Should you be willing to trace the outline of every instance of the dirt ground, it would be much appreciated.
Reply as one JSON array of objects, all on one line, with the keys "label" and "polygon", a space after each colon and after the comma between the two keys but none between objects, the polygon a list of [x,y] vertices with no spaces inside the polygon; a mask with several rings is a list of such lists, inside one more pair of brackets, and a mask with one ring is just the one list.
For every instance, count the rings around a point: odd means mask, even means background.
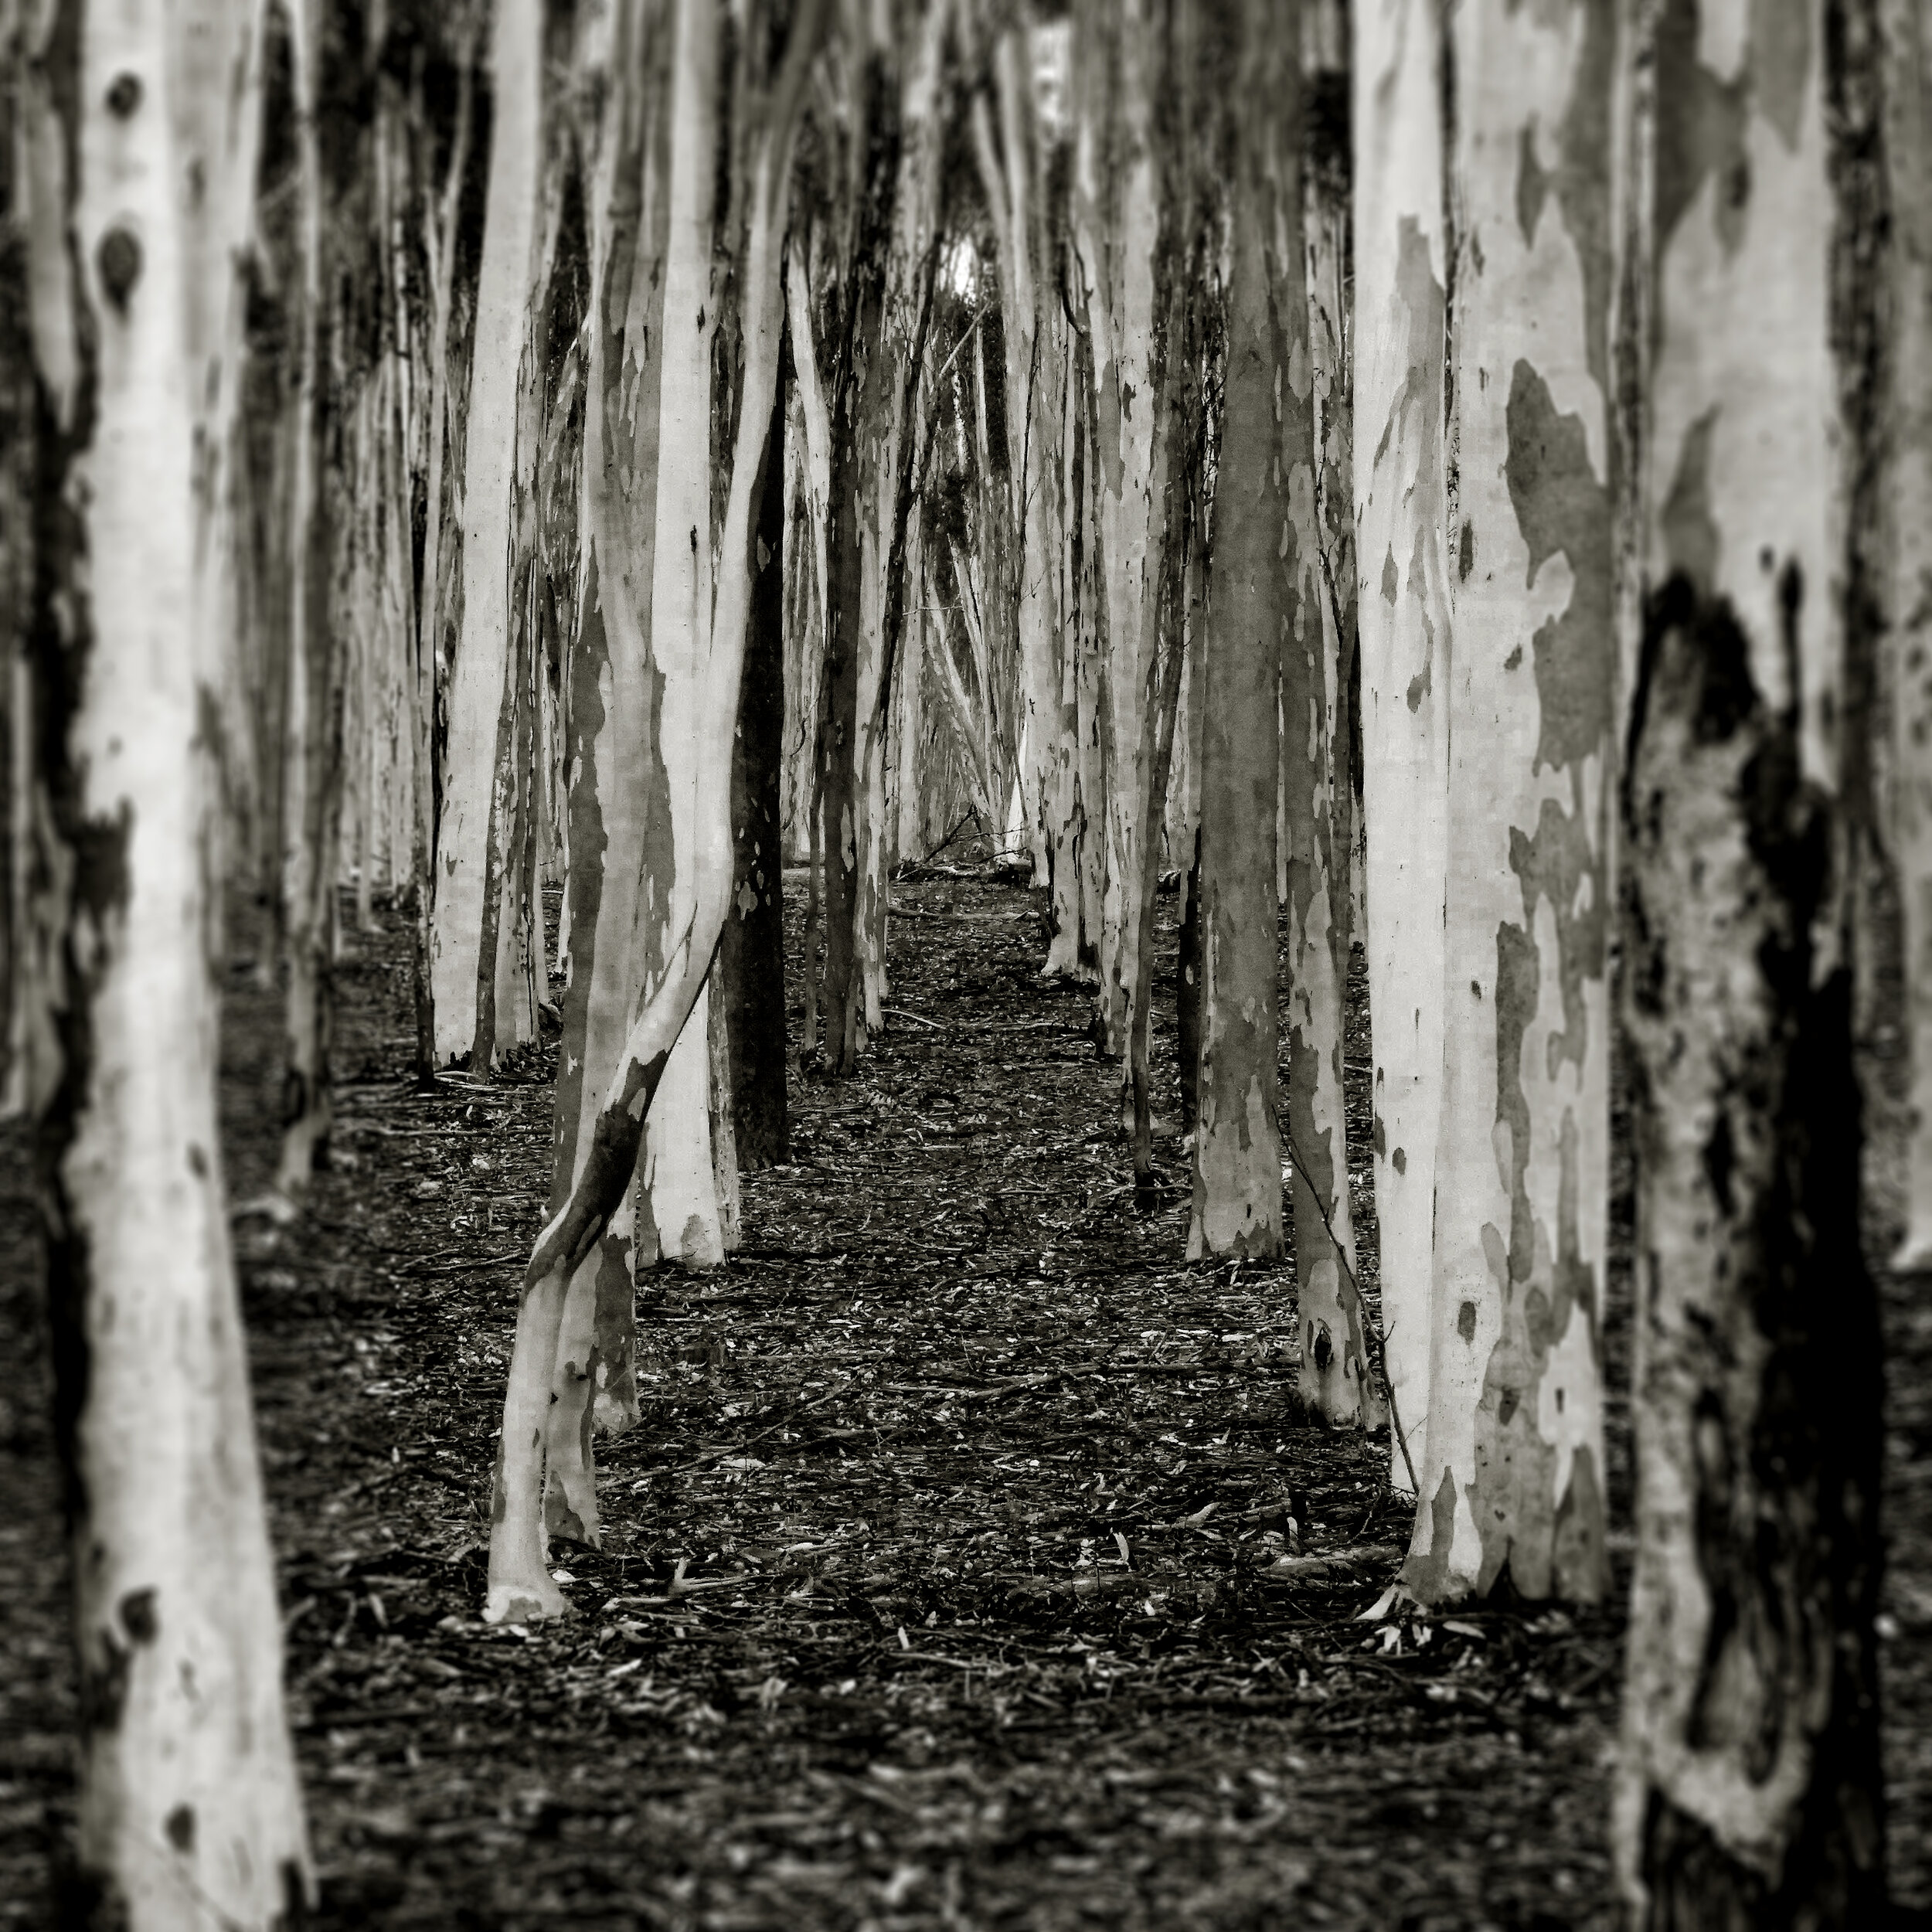
[{"label": "dirt ground", "polygon": [[[288,1635],[290,1692],[329,1928],[669,1927],[690,1932],[1317,1927],[1410,1932],[1594,1932],[1614,1926],[1605,1819],[1629,1536],[1617,1536],[1617,1592],[1594,1611],[1504,1607],[1392,1627],[1354,1621],[1392,1573],[1410,1512],[1386,1485],[1387,1443],[1308,1427],[1294,1400],[1291,1268],[1185,1264],[1186,1163],[1172,1134],[1159,1143],[1165,1205],[1139,1213],[1081,992],[1039,981],[1036,913],[1026,891],[981,873],[930,871],[896,887],[891,1026],[852,1083],[792,1075],[794,1165],[745,1178],[745,1244],[719,1273],[650,1279],[641,1428],[599,1444],[607,1546],[554,1553],[579,1614],[558,1627],[489,1630],[479,1623],[488,1482],[519,1278],[547,1185],[550,1051],[500,1081],[410,1091],[406,935],[399,919],[345,944],[337,1162],[292,1226],[249,1211],[273,1158],[277,1015],[238,908],[225,1027],[226,1148]],[[0,1154],[0,1927],[49,1925],[46,1868],[70,1819],[72,1689],[26,1138],[9,1128]],[[1908,1907],[1932,1908],[1932,1296],[1888,1279],[1891,1567],[1886,1651],[1893,1888]],[[1173,898],[1161,903],[1156,1111],[1173,1119]],[[1886,1238],[1898,1175],[1886,1148],[1874,1156],[1874,1240]],[[1612,1499],[1628,1522],[1628,1423],[1613,1403]],[[1368,1066],[1359,1011],[1351,1073],[1359,1153]],[[1355,1208],[1372,1281],[1373,1214],[1358,1158]],[[1612,1297],[1611,1374],[1626,1374],[1628,1316]]]}]

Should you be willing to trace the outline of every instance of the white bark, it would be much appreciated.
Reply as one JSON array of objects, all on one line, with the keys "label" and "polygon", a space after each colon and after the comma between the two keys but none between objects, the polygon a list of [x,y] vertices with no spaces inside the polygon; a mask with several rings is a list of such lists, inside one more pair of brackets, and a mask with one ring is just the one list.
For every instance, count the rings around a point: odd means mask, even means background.
[{"label": "white bark", "polygon": [[[682,917],[673,927],[662,976],[624,1037],[599,1107],[584,1107],[570,1179],[553,1189],[553,1210],[527,1271],[506,1395],[497,1474],[486,1620],[558,1616],[569,1607],[546,1567],[542,1489],[566,1285],[581,1277],[630,1193],[645,1125],[672,1055],[696,1008],[725,919],[733,876],[729,774],[750,612],[753,495],[776,384],[781,307],[780,258],[791,145],[806,70],[820,33],[819,10],[808,4],[794,16],[785,63],[751,147],[750,202],[740,259],[744,359],[739,417],[696,720],[696,767],[713,778],[698,794],[692,866],[679,882]],[[679,39],[682,87],[709,73],[689,39]],[[702,0],[682,0],[679,22],[686,34],[696,34],[709,18]],[[600,473],[598,444],[586,447],[586,489]],[[688,128],[673,149],[691,160],[697,151]],[[604,403],[602,385],[593,376],[593,426]],[[594,330],[594,358],[601,355],[602,316]],[[567,1458],[570,1447],[551,1437],[551,1447]],[[641,304],[645,287],[641,274],[632,291]],[[709,90],[691,112],[708,111]]]},{"label": "white bark", "polygon": [[[644,911],[644,937],[654,968],[644,977],[634,1012],[649,1000],[664,977],[696,900],[702,786],[723,789],[728,819],[730,767],[706,771],[702,717],[713,633],[713,575],[711,549],[711,357],[717,308],[713,281],[717,24],[697,16],[706,0],[680,0],[670,134],[670,208],[662,309],[655,560],[649,611],[649,655],[660,694],[652,733],[669,801],[668,828],[645,830],[651,891]],[[720,1264],[724,1250],[710,1141],[709,1052],[704,996],[679,1038],[647,1127],[641,1160],[640,1260],[675,1259],[697,1269]]]},{"label": "white bark", "polygon": [[[446,1063],[469,1053],[475,1035],[487,858],[496,783],[498,718],[509,694],[512,475],[521,366],[526,345],[541,156],[542,9],[537,0],[495,0],[490,54],[493,85],[488,196],[469,383],[463,485],[462,630],[451,674],[444,797],[436,860],[432,962],[438,1063]],[[498,1018],[498,1047],[515,1043],[511,1004]],[[498,948],[514,943],[499,921]]]},{"label": "white bark", "polygon": [[[251,9],[208,1],[174,11],[146,4],[91,9],[56,43],[36,22],[20,74],[35,367],[64,467],[58,548],[41,559],[62,662],[39,665],[41,716],[57,731],[35,814],[43,862],[64,887],[41,903],[44,995],[62,1063],[36,1067],[36,1100],[63,1099],[42,1128],[50,1304],[64,1386],[60,1447],[68,1474],[83,1732],[77,1852],[81,1883],[98,1889],[100,1915],[136,1932],[266,1932],[313,1892],[281,1691],[281,1641],[222,1183],[217,1117],[212,813],[218,791],[202,720],[219,702],[226,549],[216,539],[225,419],[236,362],[232,266],[243,239],[259,107]],[[207,185],[199,198],[177,191],[192,175]]]},{"label": "white bark", "polygon": [[[1449,589],[1444,530],[1447,509],[1442,422],[1444,260],[1438,19],[1422,0],[1364,0],[1354,15],[1355,233],[1355,487],[1365,785],[1368,961],[1373,1049],[1372,1132],[1386,1369],[1396,1413],[1418,1465],[1427,1426],[1431,1250],[1442,1053]],[[1408,1486],[1400,1451],[1392,1445],[1392,1479]]]}]

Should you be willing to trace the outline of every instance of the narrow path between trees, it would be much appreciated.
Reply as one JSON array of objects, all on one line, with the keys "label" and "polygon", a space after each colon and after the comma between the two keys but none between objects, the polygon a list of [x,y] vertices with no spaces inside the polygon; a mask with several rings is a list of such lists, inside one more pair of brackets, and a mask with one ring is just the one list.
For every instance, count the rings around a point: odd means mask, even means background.
[{"label": "narrow path between trees", "polygon": [[[979,876],[934,874],[896,886],[892,1028],[852,1083],[793,1077],[794,1165],[745,1179],[746,1246],[718,1274],[662,1274],[644,1315],[643,1426],[600,1443],[607,1547],[555,1552],[579,1615],[556,1628],[488,1631],[479,1623],[489,1470],[518,1279],[547,1186],[551,1053],[538,1050],[509,1082],[410,1093],[406,934],[401,923],[352,941],[342,971],[338,1162],[292,1226],[249,1209],[271,1172],[275,1004],[246,956],[233,963],[226,1032],[227,1157],[290,1639],[291,1696],[327,1895],[322,1924],[353,1927],[996,1928],[1349,1927],[1414,1932],[1611,1927],[1605,1805],[1621,1610],[1490,1612],[1398,1628],[1352,1621],[1391,1572],[1409,1512],[1385,1484],[1387,1444],[1304,1427],[1294,1396],[1291,1270],[1185,1264],[1186,1159],[1172,1137],[1159,1144],[1166,1204],[1139,1214],[1114,1123],[1114,1073],[1093,1057],[1083,992],[1043,981],[1029,895]],[[36,1859],[66,1801],[69,1698],[54,1488],[36,1388],[15,1386],[0,1434],[26,1505],[4,1528],[19,1592],[0,1612],[13,1689],[0,1806],[0,1925],[44,1923]],[[1161,903],[1156,1012],[1172,1015],[1176,903]],[[1172,1035],[1161,1036],[1156,1114],[1175,1117]],[[1923,1817],[1915,1746],[1894,1757],[1910,1817]],[[1923,1699],[1923,1648],[1893,1696]],[[12,1344],[26,1305],[13,1294],[0,1309]]]}]

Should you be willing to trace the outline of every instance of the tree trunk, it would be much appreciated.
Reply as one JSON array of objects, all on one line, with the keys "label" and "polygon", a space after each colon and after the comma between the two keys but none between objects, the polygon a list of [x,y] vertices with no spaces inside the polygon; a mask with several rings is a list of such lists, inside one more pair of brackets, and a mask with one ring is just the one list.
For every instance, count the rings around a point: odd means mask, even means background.
[{"label": "tree trunk", "polygon": [[36,398],[27,635],[36,730],[32,863],[60,888],[36,901],[33,1079],[55,1383],[55,1420],[72,1554],[82,1738],[76,1860],[64,1877],[62,1923],[145,1932],[268,1931],[313,1901],[310,1863],[280,1687],[281,1639],[221,1175],[216,1104],[215,747],[203,723],[224,682],[224,545],[216,536],[240,335],[231,278],[246,232],[261,97],[248,11],[213,1],[175,11],[137,5],[77,10],[59,34],[34,30],[21,87]]},{"label": "tree trunk", "polygon": [[1044,160],[1036,131],[1029,49],[1022,28],[1009,24],[992,49],[995,87],[975,96],[971,112],[976,163],[995,226],[1005,359],[1004,413],[1009,447],[1009,522],[1020,533],[1020,557],[1014,582],[1025,708],[1020,782],[1033,849],[1036,883],[1048,891],[1049,935],[1045,976],[1078,976],[1079,912],[1075,721],[1063,666],[1063,592],[1067,510],[1064,500],[1063,418],[1070,349],[1041,175]]},{"label": "tree trunk", "polygon": [[[1444,437],[1445,287],[1440,26],[1434,9],[1416,0],[1366,0],[1354,11],[1355,495],[1366,855],[1366,946],[1374,1066],[1372,1128],[1386,1372],[1393,1410],[1420,1467],[1428,1412],[1434,1172],[1441,1087],[1449,596],[1444,532],[1448,510]],[[1392,1445],[1392,1479],[1403,1489],[1410,1481],[1400,1444]]]},{"label": "tree trunk", "polygon": [[[613,749],[648,740],[642,730],[607,744],[603,684],[645,657],[637,607],[642,564],[679,539],[694,565],[710,509],[688,476],[677,480],[679,519],[691,505],[690,529],[639,521],[624,485],[657,495],[660,389],[618,380],[625,361],[642,366],[665,333],[649,325],[651,296],[674,285],[682,297],[701,240],[708,284],[709,223],[698,231],[718,156],[698,135],[715,103],[715,20],[701,0],[679,0],[674,63],[661,46],[641,44],[634,14],[620,18],[593,216],[597,240],[584,476],[587,534],[596,548],[583,594],[571,756],[584,762],[571,809],[608,838],[615,808],[635,803],[635,790],[613,784],[603,809],[583,781],[618,769]],[[729,908],[733,870],[729,784],[716,781],[696,793],[692,866],[682,875],[668,952],[653,992],[625,1006],[636,1017],[604,1063],[611,1069],[599,1104],[566,1029],[559,1082],[560,1157],[551,1214],[527,1268],[506,1394],[495,1484],[486,1619],[556,1616],[568,1608],[546,1565],[543,1499],[546,1444],[572,1485],[567,1500],[580,1531],[595,1530],[586,1398],[575,1389],[589,1349],[574,1357],[560,1348],[560,1333],[595,1332],[580,1311],[598,1301],[598,1251],[622,1226],[646,1124],[678,1046],[707,1051],[702,995]],[[697,772],[727,774],[741,687],[753,575],[752,498],[776,387],[782,299],[779,270],[793,133],[822,26],[820,8],[806,4],[794,15],[780,72],[740,125],[746,140],[743,230],[731,264],[743,301],[741,400],[708,624],[701,702],[692,709],[691,754]],[[619,161],[656,132],[668,90],[672,116],[669,196],[640,206],[642,187],[662,178]],[[608,866],[584,910],[607,958],[602,991],[617,975],[618,940],[604,929],[623,876]],[[709,461],[709,363],[700,360],[682,406],[695,418],[689,433]],[[671,245],[673,206],[685,227],[679,265],[654,277],[654,244]],[[675,600],[653,573],[652,607],[668,625]],[[590,849],[573,826],[573,889]],[[628,1325],[631,1287],[622,1270],[621,1315]],[[575,1437],[560,1413],[576,1396]],[[571,1001],[577,1002],[577,975],[596,963],[574,961]],[[768,38],[753,34],[740,46],[763,49]],[[647,80],[674,64],[674,79]]]},{"label": "tree trunk", "polygon": [[[1649,1927],[1845,1928],[1880,1924],[1884,1912],[1876,1644],[1883,1376],[1877,1300],[1859,1243],[1860,1099],[1854,1074],[1852,1003],[1871,656],[1885,588],[1872,563],[1883,512],[1885,190],[1874,14],[1784,0],[1769,16],[1720,9],[1729,42],[1709,40],[1689,12],[1665,12],[1640,71],[1655,75],[1655,173],[1643,204],[1651,362],[1642,512],[1648,580],[1621,806],[1628,866],[1623,976],[1637,1158],[1637,1531],[1616,1836],[1633,1922]],[[1743,50],[1733,77],[1704,64],[1716,44]]]},{"label": "tree trunk", "polygon": [[[1404,1577],[1411,1594],[1429,1606],[1489,1594],[1504,1575],[1522,1596],[1596,1600],[1606,1585],[1600,1337],[1609,1185],[1609,791],[1616,665],[1610,359],[1612,19],[1600,5],[1519,14],[1504,0],[1470,0],[1456,17],[1455,168],[1459,221],[1453,376],[1461,481],[1454,602],[1457,648],[1447,681],[1451,742],[1444,1081],[1437,1168],[1427,1454],[1414,1455],[1423,1496]],[[1526,196],[1529,168],[1546,168],[1551,189]]]},{"label": "tree trunk", "polygon": [[283,773],[281,906],[286,987],[281,1154],[276,1185],[285,1196],[298,1196],[327,1157],[332,1114],[331,1069],[337,900],[335,872],[342,781],[340,643],[331,618],[333,546],[326,462],[331,426],[329,281],[324,260],[324,186],[315,107],[325,29],[309,7],[293,11],[298,170],[299,273],[287,542],[288,611]]},{"label": "tree trunk", "polygon": [[[451,677],[442,810],[434,879],[432,953],[437,1060],[445,1064],[471,1053],[485,988],[494,992],[498,962],[493,954],[478,968],[484,927],[506,944],[490,876],[491,835],[498,811],[502,720],[517,703],[511,672],[513,479],[521,366],[525,356],[543,147],[540,127],[543,22],[539,0],[495,0],[489,50],[492,83],[488,196],[467,400],[461,564],[464,588],[460,638]],[[502,1015],[493,1045],[505,1044]]]},{"label": "tree trunk", "polygon": [[[715,227],[726,211],[716,206],[719,26],[680,0],[676,83],[670,97],[671,202],[656,348],[662,372],[655,485],[657,533],[649,599],[643,611],[652,701],[645,748],[654,767],[645,782],[664,797],[668,810],[645,819],[640,928],[645,948],[641,988],[633,986],[630,1014],[633,1017],[672,972],[695,903],[701,787],[709,777],[730,826],[730,753],[712,774],[699,762],[708,657],[713,634],[712,359],[718,305],[713,293]],[[674,1259],[693,1269],[717,1267],[724,1255],[710,1131],[709,989],[700,989],[691,1019],[674,1045],[643,1140],[638,1226],[639,1265]],[[747,399],[759,409],[753,449],[762,449],[770,403],[768,397]],[[743,626],[733,646],[743,658]],[[732,562],[744,570],[749,549]]]},{"label": "tree trunk", "polygon": [[781,820],[785,704],[784,545],[786,386],[781,377],[775,389],[770,435],[757,493],[753,589],[732,775],[735,885],[719,951],[717,978],[724,1004],[737,1162],[750,1172],[789,1162]]},{"label": "tree trunk", "polygon": [[1932,26],[1911,0],[1887,0],[1884,22],[1889,58],[1885,149],[1891,181],[1891,254],[1895,329],[1889,411],[1894,427],[1887,488],[1890,573],[1886,686],[1890,723],[1890,851],[1896,871],[1903,936],[1906,1043],[1910,1071],[1906,1228],[1893,1265],[1902,1269],[1932,1270],[1932,597],[1925,594],[1932,580],[1932,198],[1923,191],[1932,155]]},{"label": "tree trunk", "polygon": [[[1108,750],[1104,808],[1089,828],[1105,850],[1097,1013],[1100,1050],[1108,1058],[1127,1057],[1138,1019],[1147,804],[1155,736],[1160,538],[1166,492],[1166,419],[1156,325],[1165,308],[1160,200],[1152,135],[1152,86],[1161,46],[1142,11],[1085,0],[1074,15],[1072,53],[1076,121],[1073,227],[1093,364],[1095,536],[1107,644],[1104,693]],[[1133,1072],[1124,1067],[1122,1114],[1131,1123]]]},{"label": "tree trunk", "polygon": [[[1291,135],[1277,136],[1273,109],[1298,95],[1298,75],[1285,60],[1268,114],[1235,110],[1230,205],[1232,266],[1227,299],[1225,403],[1209,565],[1201,799],[1201,1039],[1189,1256],[1274,1257],[1282,1250],[1283,1195],[1277,1092],[1277,814],[1283,645],[1292,633],[1308,558],[1293,512],[1298,462],[1301,494],[1311,495],[1312,440],[1304,333],[1300,367],[1291,369],[1289,331],[1297,315],[1305,332],[1298,192],[1284,196],[1281,175],[1297,182]],[[1257,60],[1299,46],[1296,31],[1264,19],[1262,0],[1249,0],[1240,15],[1243,57]],[[1284,259],[1294,267],[1295,301],[1284,311],[1275,278]],[[1269,255],[1284,228],[1294,239],[1274,264]]]}]

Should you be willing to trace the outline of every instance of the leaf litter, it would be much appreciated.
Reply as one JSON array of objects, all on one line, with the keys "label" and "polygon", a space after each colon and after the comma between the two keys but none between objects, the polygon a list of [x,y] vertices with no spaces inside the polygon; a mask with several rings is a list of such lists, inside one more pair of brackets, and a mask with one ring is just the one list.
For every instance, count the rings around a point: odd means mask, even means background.
[{"label": "leaf litter", "polygon": [[[934,868],[896,883],[889,1023],[852,1081],[791,1070],[792,1162],[743,1179],[745,1245],[716,1274],[654,1271],[640,1288],[639,1427],[597,1440],[604,1547],[554,1545],[551,1560],[577,1614],[544,1628],[481,1624],[488,1482],[519,1276],[547,1192],[553,1049],[534,1046],[499,1078],[410,1090],[407,927],[400,917],[349,940],[339,970],[338,1158],[294,1219],[264,1202],[274,1148],[277,1002],[243,970],[226,989],[224,1138],[287,1631],[290,1694],[331,1927],[822,1929],[1359,1927],[1409,1932],[1594,1932],[1614,1925],[1606,1828],[1627,1546],[1612,1605],[1591,1612],[1524,1604],[1362,1624],[1406,1546],[1410,1508],[1388,1485],[1389,1440],[1311,1427],[1295,1395],[1293,1265],[1183,1264],[1189,1179],[1179,1140],[1156,1140],[1159,1206],[1137,1212],[1110,1067],[1086,1043],[1087,994],[1041,980],[1029,895],[987,873]],[[0,1784],[2,1924],[42,1923],[40,1862],[70,1825],[70,1683],[54,1483],[39,1410],[0,1413],[22,1590],[0,1611],[0,1641],[35,1673],[0,1714],[18,1726]],[[1375,1287],[1360,957],[1348,1065],[1360,1274]],[[1174,1118],[1175,903],[1159,904],[1154,1031],[1157,1115]],[[1920,1832],[1901,1843],[1900,1798],[1923,1821],[1932,1777],[1911,1750],[1895,1753],[1894,1866],[1904,1893],[1928,1889]],[[1921,1535],[1893,1587],[1917,1630],[1932,1629],[1932,1570]],[[1621,1400],[1612,1403],[1612,1498],[1628,1521],[1628,1448]],[[10,1168],[0,1239],[26,1252],[28,1196]],[[0,1301],[0,1330],[44,1360],[19,1293]],[[1928,1707],[1922,1645],[1890,1683],[1908,1709]],[[1932,1325],[1920,1317],[1902,1345],[1932,1370]],[[787,893],[791,985],[798,985],[799,894]],[[1915,1432],[1905,1464],[1923,1485],[1932,1431]],[[1628,1323],[1613,1307],[1608,1345],[1617,1373]]]}]

